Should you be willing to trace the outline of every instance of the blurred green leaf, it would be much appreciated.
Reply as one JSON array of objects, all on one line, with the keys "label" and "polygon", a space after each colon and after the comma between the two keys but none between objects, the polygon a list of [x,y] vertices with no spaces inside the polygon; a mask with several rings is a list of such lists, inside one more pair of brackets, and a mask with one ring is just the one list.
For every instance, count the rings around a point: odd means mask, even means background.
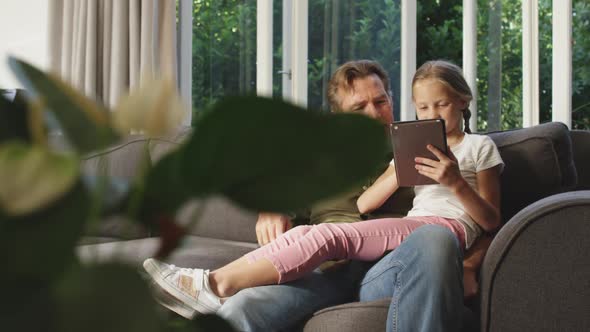
[{"label": "blurred green leaf", "polygon": [[[53,322],[55,304],[52,297],[51,290],[47,283],[38,282],[24,279],[14,280],[9,283],[3,283],[0,287],[1,294],[0,301],[0,322],[2,331],[34,332],[41,331],[51,332],[56,331],[52,326]],[[31,318],[31,313],[35,313],[34,319]]]},{"label": "blurred green leaf", "polygon": [[199,315],[192,320],[187,320],[171,312],[172,317],[167,321],[167,325],[165,331],[174,332],[208,332],[212,331],[219,332],[232,332],[236,330],[231,325],[221,317],[214,314]]},{"label": "blurred green leaf", "polygon": [[79,173],[79,161],[74,155],[57,154],[39,146],[28,145],[18,141],[3,144],[0,148],[0,201],[0,207],[9,215],[25,215],[49,205],[70,190],[77,180]]},{"label": "blurred green leaf", "polygon": [[179,163],[184,184],[193,195],[223,194],[247,208],[275,211],[283,211],[303,208],[319,200],[352,188],[378,172],[388,151],[384,128],[378,122],[361,115],[349,114],[328,115],[307,111],[286,102],[257,97],[235,97],[222,100],[212,109],[199,118],[189,141],[178,151],[182,156]]},{"label": "blurred green leaf", "polygon": [[[314,134],[307,136],[303,145],[293,145],[293,150],[281,151],[280,145],[275,146],[278,151],[272,154],[280,158],[273,168],[267,168],[264,173],[255,173],[250,177],[244,177],[243,181],[231,185],[221,190],[225,195],[247,208],[260,208],[264,210],[285,211],[305,208],[318,201],[349,190],[366,182],[367,178],[374,176],[382,167],[385,154],[383,128],[376,122],[363,121],[369,119],[359,115],[338,115],[328,121],[320,121]],[[259,167],[254,163],[249,166],[253,169]],[[290,156],[290,151],[296,154]],[[355,151],[352,158],[351,151]],[[284,160],[286,165],[279,161]],[[296,136],[290,139],[296,140]]]},{"label": "blurred green leaf", "polygon": [[5,212],[0,211],[0,261],[5,265],[9,272],[0,274],[0,285],[9,286],[16,280],[24,280],[36,283],[49,282],[60,276],[63,272],[75,259],[74,248],[84,228],[88,215],[90,200],[85,188],[79,181],[67,194],[49,207],[24,216],[14,217],[7,216]]},{"label": "blurred green leaf", "polygon": [[56,288],[57,316],[56,314],[57,331],[66,332],[101,332],[105,331],[114,332],[140,332],[161,331],[164,326],[163,321],[156,311],[157,306],[150,293],[147,285],[134,267],[110,263],[105,265],[87,266],[73,269],[59,283]]},{"label": "blurred green leaf", "polygon": [[35,92],[34,96],[42,100],[57,118],[65,134],[71,143],[81,154],[100,149],[115,143],[119,138],[110,124],[108,111],[92,100],[83,95],[61,80],[51,74],[45,73],[26,62],[10,57],[9,63],[18,78],[31,92]]},{"label": "blurred green leaf", "polygon": [[[145,190],[145,195],[141,196],[142,201],[138,207],[140,215],[139,219],[146,221],[150,218],[156,217],[161,213],[165,213],[169,215],[174,215],[175,211],[187,201],[193,195],[189,188],[186,184],[186,180],[183,175],[181,166],[183,155],[183,150],[179,149],[171,152],[158,161],[149,172],[144,183],[138,183],[134,188],[135,191],[140,190]],[[146,186],[142,189],[138,186]],[[131,193],[132,196],[136,193]]]},{"label": "blurred green leaf", "polygon": [[195,318],[192,322],[193,327],[194,327],[193,331],[200,332],[218,331],[221,332],[230,332],[235,331],[230,324],[220,317],[212,314],[202,315]]}]

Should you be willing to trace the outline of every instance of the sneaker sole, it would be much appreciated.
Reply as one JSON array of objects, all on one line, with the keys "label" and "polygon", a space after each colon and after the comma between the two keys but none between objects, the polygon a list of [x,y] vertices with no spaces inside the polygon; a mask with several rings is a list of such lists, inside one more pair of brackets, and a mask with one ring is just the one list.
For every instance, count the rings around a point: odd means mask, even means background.
[{"label": "sneaker sole", "polygon": [[157,302],[164,307],[177,314],[191,321],[198,313],[196,310],[189,306],[167,292],[158,285],[160,284],[152,284],[151,288]]},{"label": "sneaker sole", "polygon": [[[176,297],[179,302],[182,302],[183,306],[188,306],[194,310],[202,314],[206,314],[215,313],[217,310],[204,305],[197,301],[193,298],[186,295],[172,286],[167,283],[161,276],[162,271],[152,259],[147,259],[143,264],[144,268],[156,283],[173,297]],[[184,317],[186,316],[177,311],[173,310]],[[183,309],[178,311],[184,311]]]}]

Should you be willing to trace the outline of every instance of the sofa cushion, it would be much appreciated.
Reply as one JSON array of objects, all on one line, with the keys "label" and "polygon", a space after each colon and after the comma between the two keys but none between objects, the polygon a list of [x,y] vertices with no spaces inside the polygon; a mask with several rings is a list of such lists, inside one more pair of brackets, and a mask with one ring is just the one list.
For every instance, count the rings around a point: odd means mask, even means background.
[{"label": "sofa cushion", "polygon": [[317,311],[305,325],[304,332],[329,331],[337,331],[341,332],[352,331],[384,331],[388,312],[391,301],[391,299],[385,299],[371,302],[357,302],[334,306]]},{"label": "sofa cushion", "polygon": [[[334,306],[317,311],[312,317],[304,326],[304,332],[315,332],[319,331],[330,332],[335,332],[378,331],[384,331],[391,298],[367,302],[357,302]],[[478,321],[476,316],[468,307],[463,307],[463,325],[460,332],[467,332],[478,331]]]},{"label": "sofa cushion", "polygon": [[[194,236],[186,236],[183,240],[182,245],[177,249],[173,253],[166,261],[173,264],[184,267],[196,267],[210,269],[214,269],[222,266],[236,259],[258,247],[256,244],[236,241],[230,241]],[[116,261],[130,264],[139,267],[146,258],[153,257],[159,245],[160,238],[147,238],[134,240],[95,244],[83,245],[77,247],[77,253],[82,262],[90,263]]]},{"label": "sofa cushion", "polygon": [[550,195],[573,189],[577,182],[577,175],[573,160],[571,141],[568,128],[563,123],[551,122],[528,128],[497,132],[488,134],[496,144],[505,163],[505,167],[501,178],[502,192],[502,214],[505,222],[524,207],[540,199]]}]

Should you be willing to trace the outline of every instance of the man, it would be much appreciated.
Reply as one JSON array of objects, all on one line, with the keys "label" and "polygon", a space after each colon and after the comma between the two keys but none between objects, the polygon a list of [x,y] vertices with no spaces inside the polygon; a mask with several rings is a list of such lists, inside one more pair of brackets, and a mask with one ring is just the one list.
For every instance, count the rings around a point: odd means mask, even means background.
[{"label": "man", "polygon": [[[387,324],[387,331],[459,331],[463,304],[462,255],[458,242],[450,231],[440,226],[424,226],[413,233],[396,249],[373,265],[361,262],[352,262],[324,270],[319,269],[306,278],[288,284],[257,287],[241,291],[227,300],[217,313],[241,331],[277,331],[288,330],[298,326],[316,311],[326,307],[356,300],[365,301],[392,298]],[[359,112],[389,125],[393,120],[388,75],[377,62],[363,60],[349,62],[338,68],[331,79],[328,90],[328,97],[333,112]],[[369,214],[360,214],[355,202],[360,193],[323,204],[312,208],[311,222],[351,222],[385,216],[404,216],[409,208],[407,191],[396,192],[381,208]],[[292,220],[287,216],[270,213],[260,213],[256,228],[258,242],[263,246],[292,227]],[[390,204],[400,200],[402,207],[392,210]],[[361,190],[371,190],[371,186],[367,185]]]}]

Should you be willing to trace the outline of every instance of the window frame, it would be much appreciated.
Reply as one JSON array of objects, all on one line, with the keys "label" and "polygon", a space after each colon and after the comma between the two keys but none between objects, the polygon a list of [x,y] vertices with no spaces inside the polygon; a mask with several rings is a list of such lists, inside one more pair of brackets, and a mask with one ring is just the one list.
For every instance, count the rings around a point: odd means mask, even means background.
[{"label": "window frame", "polygon": [[[193,0],[178,0],[177,44],[177,56],[178,84],[180,95],[183,101],[191,110],[192,108],[192,26]],[[189,111],[183,122],[183,125],[190,126],[192,119],[192,111]]]}]

